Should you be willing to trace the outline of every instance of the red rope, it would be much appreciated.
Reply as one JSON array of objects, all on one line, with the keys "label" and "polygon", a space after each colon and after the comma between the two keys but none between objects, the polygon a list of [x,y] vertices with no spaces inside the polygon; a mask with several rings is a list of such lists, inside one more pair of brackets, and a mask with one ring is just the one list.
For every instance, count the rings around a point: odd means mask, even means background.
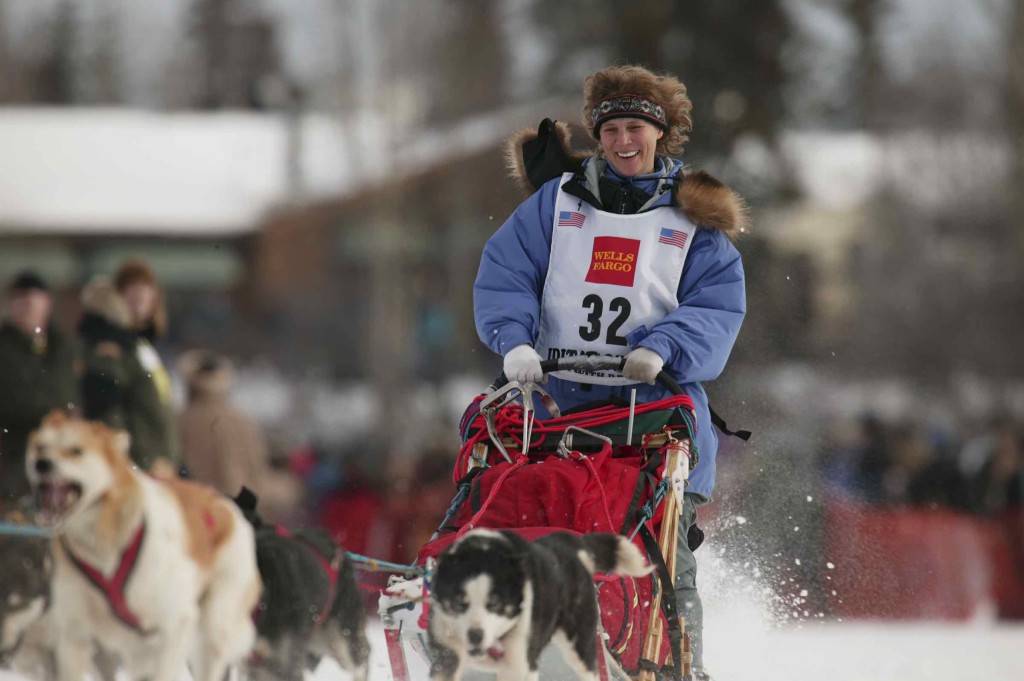
[{"label": "red rope", "polygon": [[481,507],[473,517],[457,532],[456,539],[460,538],[466,533],[471,530],[487,510],[496,496],[498,491],[508,477],[512,473],[528,463],[529,458],[521,454],[517,454],[515,462],[506,470],[502,474],[495,483]]},{"label": "red rope", "polygon": [[[628,418],[630,408],[606,405],[580,414],[573,414],[545,420],[535,421],[531,441],[531,447],[542,442],[549,433],[562,432],[571,425],[589,430]],[[525,420],[522,404],[514,403],[504,406],[495,416],[495,428],[497,436],[508,438],[517,445],[519,450],[523,449],[522,433]],[[490,438],[483,414],[478,414],[473,420],[471,427],[476,429],[475,433],[467,439],[460,450],[453,473],[453,481],[457,482],[466,472],[475,445]],[[692,398],[685,395],[679,395],[652,402],[636,405],[634,413],[638,415],[653,411],[682,407],[693,410]]]},{"label": "red rope", "polygon": [[[599,491],[603,510],[608,527],[608,532],[617,534],[617,531],[611,518],[609,506],[603,483],[595,468],[593,463],[590,458],[575,450],[570,454],[577,460],[582,460],[588,469],[595,481]],[[610,455],[610,448],[606,445],[602,452],[608,452]]]}]

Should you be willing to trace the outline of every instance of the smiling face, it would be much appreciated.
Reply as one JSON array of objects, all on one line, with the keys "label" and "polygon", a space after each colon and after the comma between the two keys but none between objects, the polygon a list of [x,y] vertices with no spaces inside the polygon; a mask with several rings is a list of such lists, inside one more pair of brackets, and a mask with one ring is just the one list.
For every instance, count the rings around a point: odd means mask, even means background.
[{"label": "smiling face", "polygon": [[53,412],[44,419],[40,427],[31,434],[26,455],[26,473],[40,506],[51,524],[69,520],[131,474],[127,456],[128,434],[113,431],[102,424],[71,418],[60,412]]},{"label": "smiling face", "polygon": [[619,174],[629,177],[653,172],[655,163],[657,143],[665,134],[661,129],[643,119],[635,118],[616,118],[602,124],[599,132],[601,145],[605,156]]}]

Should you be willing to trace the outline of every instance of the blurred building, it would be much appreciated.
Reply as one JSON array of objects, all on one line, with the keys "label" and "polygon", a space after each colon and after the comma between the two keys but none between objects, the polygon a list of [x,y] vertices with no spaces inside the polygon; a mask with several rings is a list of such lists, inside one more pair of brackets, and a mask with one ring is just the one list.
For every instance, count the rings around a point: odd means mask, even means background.
[{"label": "blurred building", "polygon": [[[123,257],[136,254],[151,260],[171,293],[173,306],[192,296],[236,292],[245,280],[254,233],[267,211],[290,201],[296,194],[296,174],[305,178],[310,192],[321,186],[337,187],[345,179],[339,169],[344,146],[332,143],[309,145],[300,159],[290,121],[283,115],[243,113],[158,113],[139,110],[7,108],[0,111],[0,143],[5,151],[0,161],[0,279],[31,262],[71,301],[76,298],[78,287],[96,273],[110,273]],[[312,117],[304,123],[310,139],[341,134]]]},{"label": "blurred building", "polygon": [[574,101],[546,100],[525,107],[511,108],[468,119],[449,128],[422,130],[399,142],[382,137],[363,138],[369,148],[378,150],[378,167],[367,168],[350,183],[338,186],[332,196],[310,199],[278,209],[263,222],[253,261],[253,284],[264,311],[276,322],[265,329],[267,347],[286,347],[342,379],[357,377],[384,367],[383,373],[439,379],[454,371],[479,369],[494,363],[473,332],[472,289],[483,245],[523,197],[506,175],[501,144],[513,130],[538,123],[544,116],[567,117],[573,112]]}]

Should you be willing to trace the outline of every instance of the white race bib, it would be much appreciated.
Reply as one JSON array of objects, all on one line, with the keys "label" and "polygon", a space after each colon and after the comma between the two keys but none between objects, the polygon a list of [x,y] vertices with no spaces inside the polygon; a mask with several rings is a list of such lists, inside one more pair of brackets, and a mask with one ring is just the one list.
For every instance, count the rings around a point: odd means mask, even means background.
[{"label": "white race bib", "polygon": [[[632,215],[621,215],[602,211],[560,190],[556,199],[549,266],[543,290],[537,352],[545,359],[586,354],[625,355],[647,335],[656,323],[678,307],[677,291],[684,264],[696,227],[677,209],[667,206]],[[600,372],[555,372],[561,378],[594,384],[619,385],[634,383],[614,371]],[[565,174],[562,181],[567,181],[573,175]]]}]

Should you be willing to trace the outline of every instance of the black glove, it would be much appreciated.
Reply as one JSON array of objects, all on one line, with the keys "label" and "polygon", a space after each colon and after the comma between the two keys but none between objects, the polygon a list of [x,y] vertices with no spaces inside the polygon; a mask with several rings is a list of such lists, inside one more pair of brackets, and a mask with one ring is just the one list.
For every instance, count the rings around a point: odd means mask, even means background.
[{"label": "black glove", "polygon": [[538,127],[537,137],[523,143],[522,150],[524,165],[529,182],[537,189],[546,182],[566,172],[576,172],[579,168],[579,164],[572,161],[562,145],[560,136],[556,133],[555,122],[546,117]]}]

